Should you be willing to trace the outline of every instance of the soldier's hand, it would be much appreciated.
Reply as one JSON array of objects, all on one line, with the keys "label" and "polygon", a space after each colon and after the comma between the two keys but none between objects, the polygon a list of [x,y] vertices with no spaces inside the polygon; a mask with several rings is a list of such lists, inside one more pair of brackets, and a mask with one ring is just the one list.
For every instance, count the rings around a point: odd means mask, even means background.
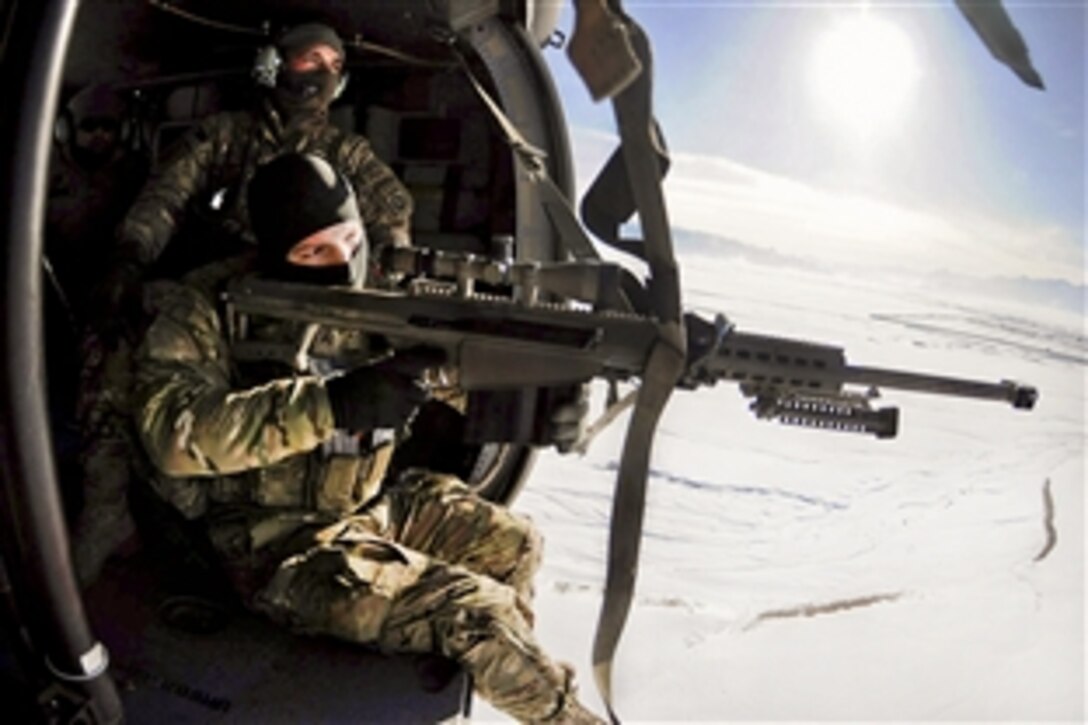
[{"label": "soldier's hand", "polygon": [[407,424],[418,409],[428,398],[428,390],[422,382],[422,375],[427,369],[441,365],[446,360],[441,351],[422,349],[400,353],[375,365],[360,367],[325,383],[336,427],[353,431],[365,431],[383,428],[401,428]]}]

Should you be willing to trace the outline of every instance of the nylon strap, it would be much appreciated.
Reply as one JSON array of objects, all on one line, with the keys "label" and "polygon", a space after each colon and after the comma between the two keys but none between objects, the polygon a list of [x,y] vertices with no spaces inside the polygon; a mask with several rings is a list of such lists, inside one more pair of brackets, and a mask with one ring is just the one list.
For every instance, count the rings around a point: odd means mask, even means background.
[{"label": "nylon strap", "polygon": [[[642,239],[623,239],[620,235],[620,226],[631,218],[636,209],[636,203],[633,194],[625,156],[622,147],[615,150],[583,197],[581,204],[582,220],[591,233],[614,248],[642,259],[646,257],[645,244]],[[668,172],[670,162],[660,129],[654,121],[652,135],[654,146],[654,155],[658,163],[657,180],[662,180]]]},{"label": "nylon strap", "polygon": [[657,423],[685,367],[686,339],[681,319],[679,278],[661,183],[663,147],[651,109],[652,85],[652,60],[648,40],[639,25],[623,13],[618,0],[610,5],[614,13],[621,18],[643,70],[638,78],[612,99],[627,177],[644,236],[643,254],[650,270],[649,305],[659,324],[659,336],[650,353],[627,432],[613,502],[605,592],[593,648],[594,676],[612,722],[620,722],[613,703],[612,682],[613,659],[633,599],[641,538],[650,458]]},{"label": "nylon strap", "polygon": [[451,43],[450,48],[473,88],[496,122],[519,165],[538,194],[543,207],[556,230],[565,250],[578,261],[600,259],[598,252],[580,224],[568,198],[549,176],[544,161],[547,157],[546,153],[528,141],[477,79],[460,51]]}]

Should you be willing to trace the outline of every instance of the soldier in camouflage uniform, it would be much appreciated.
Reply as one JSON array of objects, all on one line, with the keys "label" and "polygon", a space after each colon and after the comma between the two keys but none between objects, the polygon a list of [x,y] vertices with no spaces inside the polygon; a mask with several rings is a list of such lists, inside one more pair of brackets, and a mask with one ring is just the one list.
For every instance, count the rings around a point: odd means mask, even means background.
[{"label": "soldier in camouflage uniform", "polygon": [[[355,367],[340,376],[320,374],[356,351],[325,350],[319,334],[305,362],[288,355],[292,365],[270,375],[268,359],[249,365],[243,352],[283,344],[291,351],[301,330],[297,324],[247,318],[242,325],[219,314],[210,295],[191,286],[161,281],[150,286],[145,300],[155,317],[137,354],[134,406],[140,438],[157,471],[153,488],[190,519],[202,518],[235,586],[252,607],[301,632],[329,635],[395,652],[440,654],[464,666],[481,695],[522,722],[599,723],[575,698],[572,669],[549,659],[532,636],[532,579],[539,564],[541,540],[529,521],[481,498],[456,478],[415,469],[393,482],[382,481],[392,445],[374,430],[402,429],[428,394],[418,381],[421,371],[441,361],[426,350]],[[348,185],[321,158],[290,154],[259,169],[248,190],[261,274],[288,281],[358,285],[365,278],[367,245]],[[557,442],[569,438],[570,429],[556,432]]]},{"label": "soldier in camouflage uniform", "polygon": [[[264,81],[271,86],[256,111],[227,112],[208,117],[183,138],[164,163],[153,174],[119,228],[115,269],[101,289],[102,319],[85,341],[78,411],[83,438],[84,506],[73,533],[73,552],[78,577],[85,586],[95,579],[109,555],[136,532],[126,504],[130,454],[134,447],[128,425],[126,381],[131,373],[131,345],[122,323],[133,308],[139,280],[179,231],[187,215],[214,219],[217,229],[200,231],[203,245],[209,235],[225,242],[252,241],[244,191],[257,166],[285,152],[307,152],[326,159],[345,175],[354,188],[371,245],[406,244],[413,200],[391,170],[375,156],[366,138],[336,128],[328,122],[328,108],[343,86],[344,47],[336,33],[325,25],[310,23],[291,28],[280,37],[275,47],[283,67],[272,62]],[[213,258],[229,253],[210,251]]]},{"label": "soldier in camouflage uniform", "polygon": [[49,282],[44,291],[45,332],[50,415],[54,426],[58,460],[66,481],[79,448],[79,437],[74,425],[81,367],[79,353],[92,290],[108,270],[109,254],[113,246],[112,231],[132,204],[147,174],[145,158],[131,148],[127,101],[113,86],[95,83],[80,90],[65,105],[56,120],[45,222],[45,253],[43,260]]}]

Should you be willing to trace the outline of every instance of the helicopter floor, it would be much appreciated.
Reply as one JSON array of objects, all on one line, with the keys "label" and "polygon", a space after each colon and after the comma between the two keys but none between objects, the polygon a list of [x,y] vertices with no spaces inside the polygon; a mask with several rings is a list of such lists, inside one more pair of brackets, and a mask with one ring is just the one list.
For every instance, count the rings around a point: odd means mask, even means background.
[{"label": "helicopter floor", "polygon": [[[213,723],[358,722],[457,722],[470,705],[468,679],[462,672],[436,694],[423,691],[409,657],[391,657],[338,641],[294,635],[245,611],[230,611],[207,600],[167,594],[159,584],[148,558],[143,554],[112,563],[84,598],[94,631],[109,650],[112,673],[123,702],[127,722]],[[181,617],[189,624],[183,628],[166,622]]]}]

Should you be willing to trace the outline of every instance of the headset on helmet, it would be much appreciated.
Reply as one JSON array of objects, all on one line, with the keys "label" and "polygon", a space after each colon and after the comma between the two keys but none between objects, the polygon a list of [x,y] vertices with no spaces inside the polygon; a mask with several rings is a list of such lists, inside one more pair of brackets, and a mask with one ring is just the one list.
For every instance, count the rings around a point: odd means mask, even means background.
[{"label": "headset on helmet", "polygon": [[[344,56],[344,48],[333,30],[321,24],[311,23],[288,28],[280,35],[275,42],[258,48],[251,74],[258,85],[267,88],[275,88],[285,62],[281,47],[294,36],[310,37],[326,35],[336,39],[335,43],[330,43]],[[349,73],[345,71],[340,74],[340,80],[331,100],[338,99],[345,89],[349,79]],[[314,38],[314,42],[320,42],[321,38]]]},{"label": "headset on helmet", "polygon": [[257,84],[263,87],[275,88],[278,76],[283,64],[283,59],[276,45],[267,45],[258,48],[255,58],[252,75]]},{"label": "headset on helmet", "polygon": [[73,139],[77,128],[84,119],[96,116],[106,118],[115,119],[117,123],[118,141],[121,146],[127,146],[133,138],[135,122],[128,114],[127,102],[117,91],[105,84],[96,84],[82,89],[66,103],[59,113],[54,123],[53,132],[54,140],[61,145],[68,145]]}]

